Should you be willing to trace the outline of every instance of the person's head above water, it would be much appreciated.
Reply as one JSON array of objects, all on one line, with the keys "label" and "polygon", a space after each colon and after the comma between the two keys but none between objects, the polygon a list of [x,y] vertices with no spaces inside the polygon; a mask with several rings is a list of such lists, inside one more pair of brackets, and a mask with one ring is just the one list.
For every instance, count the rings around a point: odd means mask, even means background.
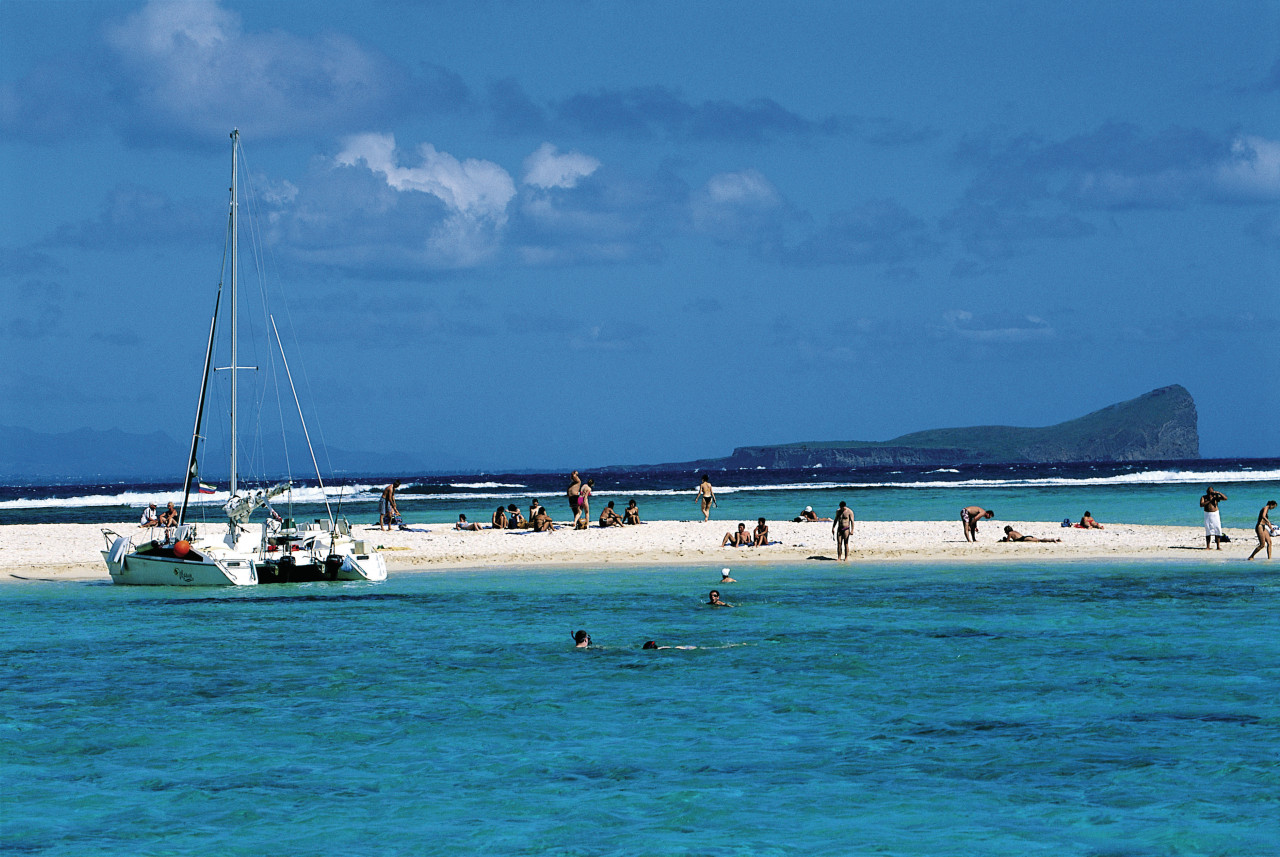
[{"label": "person's head above water", "polygon": [[576,647],[587,647],[591,645],[591,636],[584,630],[578,630],[573,635],[573,637]]},{"label": "person's head above water", "polygon": [[657,649],[658,647],[657,643],[653,640],[649,640],[644,643],[642,647],[644,649]]}]

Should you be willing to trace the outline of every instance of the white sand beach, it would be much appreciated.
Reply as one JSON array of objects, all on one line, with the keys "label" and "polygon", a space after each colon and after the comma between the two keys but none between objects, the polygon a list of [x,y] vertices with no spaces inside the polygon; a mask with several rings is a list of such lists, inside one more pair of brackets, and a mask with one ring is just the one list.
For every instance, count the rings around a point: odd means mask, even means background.
[{"label": "white sand beach", "polygon": [[[559,566],[673,565],[707,565],[735,567],[750,564],[836,560],[830,523],[769,522],[771,545],[760,548],[719,547],[723,537],[738,522],[655,521],[636,526],[576,531],[565,525],[550,534],[519,530],[463,532],[443,524],[417,526],[428,532],[380,531],[374,526],[358,525],[353,533],[371,548],[384,549],[392,574],[471,568]],[[1029,560],[1184,559],[1243,560],[1257,543],[1251,530],[1226,529],[1232,540],[1219,551],[1205,551],[1201,527],[1110,524],[1102,531],[1061,527],[1060,522],[984,521],[976,544],[964,542],[959,521],[859,521],[851,543],[851,562],[910,561],[974,561],[994,563]],[[101,557],[104,528],[141,537],[137,525],[37,524],[0,526],[0,579],[110,580]],[[1061,543],[999,543],[1005,523],[1026,535],[1062,539]]]}]

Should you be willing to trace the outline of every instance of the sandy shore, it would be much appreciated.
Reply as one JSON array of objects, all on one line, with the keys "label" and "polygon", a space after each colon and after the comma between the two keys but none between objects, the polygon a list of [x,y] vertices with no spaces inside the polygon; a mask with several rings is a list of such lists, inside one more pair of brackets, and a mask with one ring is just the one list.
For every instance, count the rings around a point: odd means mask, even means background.
[{"label": "sandy shore", "polygon": [[[632,527],[575,531],[566,526],[552,533],[501,531],[459,532],[446,525],[422,525],[428,532],[384,531],[360,524],[354,533],[371,547],[384,548],[392,573],[471,568],[520,567],[557,565],[598,566],[629,564],[673,564],[735,566],[752,563],[792,563],[836,558],[830,523],[770,522],[770,537],[775,543],[763,548],[719,547],[722,537],[737,521],[687,522],[660,521]],[[1205,552],[1202,528],[1113,524],[1101,531],[1064,528],[1057,522],[984,522],[977,544],[964,542],[958,521],[857,522],[851,552],[852,561],[981,561],[1127,559],[1245,559],[1257,543],[1251,530],[1226,529],[1232,540],[1222,551]],[[135,525],[42,524],[0,526],[0,581],[31,578],[66,580],[110,580],[99,552],[106,546],[100,531],[105,527],[123,534],[140,534]],[[1061,543],[999,543],[1004,523],[1028,535],[1062,539]]]}]

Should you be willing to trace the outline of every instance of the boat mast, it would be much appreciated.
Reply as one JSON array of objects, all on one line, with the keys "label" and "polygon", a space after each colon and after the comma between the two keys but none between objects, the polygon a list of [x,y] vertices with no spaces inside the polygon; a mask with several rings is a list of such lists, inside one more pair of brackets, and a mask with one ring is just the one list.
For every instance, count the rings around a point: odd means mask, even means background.
[{"label": "boat mast", "polygon": [[233,144],[231,198],[230,206],[231,258],[230,286],[231,290],[231,342],[230,363],[231,369],[230,392],[231,405],[230,420],[230,495],[234,497],[237,493],[237,422],[236,418],[238,361],[238,205],[237,193],[238,189],[238,127],[230,134]]}]

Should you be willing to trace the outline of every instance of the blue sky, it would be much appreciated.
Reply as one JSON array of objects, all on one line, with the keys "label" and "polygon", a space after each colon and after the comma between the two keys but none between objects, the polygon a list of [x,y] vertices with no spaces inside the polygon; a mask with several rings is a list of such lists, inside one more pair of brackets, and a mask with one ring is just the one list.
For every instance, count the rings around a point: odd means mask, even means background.
[{"label": "blue sky", "polygon": [[680,460],[728,454],[735,445],[829,439],[881,440],[923,428],[983,424],[1048,425],[1175,382],[1195,395],[1205,456],[1280,455],[1280,2],[879,3],[461,2],[0,2],[0,148],[5,216],[0,244],[0,422],[51,432],[86,426],[187,435],[222,246],[231,127],[240,128],[268,249],[284,292],[327,442],[344,448],[409,452],[440,467],[537,468]]}]

